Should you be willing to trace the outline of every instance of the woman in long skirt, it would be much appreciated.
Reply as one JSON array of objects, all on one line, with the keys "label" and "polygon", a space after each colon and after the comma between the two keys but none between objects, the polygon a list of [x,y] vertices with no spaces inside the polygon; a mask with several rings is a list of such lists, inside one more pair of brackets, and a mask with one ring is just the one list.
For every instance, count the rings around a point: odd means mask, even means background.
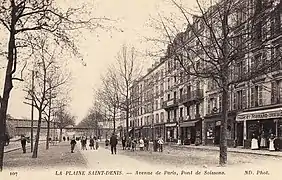
[{"label": "woman in long skirt", "polygon": [[255,134],[253,134],[253,137],[251,141],[251,148],[252,150],[256,150],[259,149],[258,144],[258,140],[255,136]]},{"label": "woman in long skirt", "polygon": [[274,142],[275,138],[273,134],[270,135],[269,144],[269,151],[275,151],[274,144]]}]

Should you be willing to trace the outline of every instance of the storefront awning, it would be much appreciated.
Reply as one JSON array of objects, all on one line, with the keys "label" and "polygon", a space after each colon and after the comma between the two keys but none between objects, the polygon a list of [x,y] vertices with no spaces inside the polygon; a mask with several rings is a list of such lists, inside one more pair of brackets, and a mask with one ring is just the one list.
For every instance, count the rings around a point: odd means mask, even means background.
[{"label": "storefront awning", "polygon": [[236,116],[236,121],[240,121],[255,120],[269,119],[282,118],[282,108],[272,108],[274,109],[270,109],[255,111],[245,112],[241,113]]},{"label": "storefront awning", "polygon": [[165,127],[174,127],[178,124],[176,123],[169,123],[165,124]]},{"label": "storefront awning", "polygon": [[189,122],[184,122],[180,124],[180,127],[191,127],[195,126],[195,124],[199,121],[187,121]]}]

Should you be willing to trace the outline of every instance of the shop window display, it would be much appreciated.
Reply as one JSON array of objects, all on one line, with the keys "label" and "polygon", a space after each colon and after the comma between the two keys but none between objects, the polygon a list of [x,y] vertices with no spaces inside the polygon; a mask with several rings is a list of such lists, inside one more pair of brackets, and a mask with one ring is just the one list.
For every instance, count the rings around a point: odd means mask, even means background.
[{"label": "shop window display", "polygon": [[214,127],[210,124],[209,126],[208,124],[207,131],[207,139],[214,139]]}]

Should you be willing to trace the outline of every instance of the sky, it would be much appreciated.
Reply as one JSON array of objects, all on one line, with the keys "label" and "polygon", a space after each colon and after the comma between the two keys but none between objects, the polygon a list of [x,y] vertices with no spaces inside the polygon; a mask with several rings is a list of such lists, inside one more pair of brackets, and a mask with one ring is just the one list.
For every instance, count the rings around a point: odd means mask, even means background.
[{"label": "sky", "polygon": [[[105,17],[115,20],[112,22],[106,22],[107,24],[116,27],[107,31],[99,29],[99,30],[92,32],[85,31],[81,34],[82,36],[78,43],[84,61],[87,65],[83,66],[80,60],[74,59],[69,61],[68,67],[72,73],[73,79],[72,77],[70,97],[71,101],[70,106],[70,110],[73,115],[77,116],[77,122],[87,115],[88,109],[92,107],[94,90],[98,88],[100,84],[100,78],[110,64],[114,62],[117,54],[120,50],[123,44],[129,44],[135,47],[140,52],[145,52],[153,48],[152,42],[146,42],[144,37],[153,37],[158,35],[155,29],[147,25],[151,17],[158,18],[158,13],[169,15],[171,12],[175,12],[179,13],[177,9],[173,6],[169,0],[95,0],[97,1],[88,0],[89,4],[94,6],[92,14],[96,17]],[[30,118],[30,106],[23,104],[25,93],[23,93],[21,84],[17,82],[13,90],[12,89],[8,112],[15,118]],[[137,57],[144,62],[145,69],[154,63],[153,58],[143,57]],[[4,77],[4,69],[0,67],[0,92],[2,92]],[[185,5],[188,7],[193,7],[196,0],[187,0]],[[75,2],[71,0],[60,0],[67,5],[67,4]],[[0,34],[1,38],[5,38],[6,34]],[[81,0],[77,0],[76,3],[85,2]]]}]

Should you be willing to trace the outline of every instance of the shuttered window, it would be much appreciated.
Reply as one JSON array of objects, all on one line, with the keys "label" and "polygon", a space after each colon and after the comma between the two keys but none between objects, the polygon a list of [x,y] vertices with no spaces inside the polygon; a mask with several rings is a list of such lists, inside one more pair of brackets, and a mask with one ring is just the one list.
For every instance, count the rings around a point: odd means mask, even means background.
[{"label": "shuttered window", "polygon": [[263,104],[263,89],[262,85],[258,85],[260,86],[257,86],[258,90],[258,106],[262,106]]},{"label": "shuttered window", "polygon": [[247,108],[247,93],[246,89],[243,89],[242,92],[242,108],[245,109]]}]

